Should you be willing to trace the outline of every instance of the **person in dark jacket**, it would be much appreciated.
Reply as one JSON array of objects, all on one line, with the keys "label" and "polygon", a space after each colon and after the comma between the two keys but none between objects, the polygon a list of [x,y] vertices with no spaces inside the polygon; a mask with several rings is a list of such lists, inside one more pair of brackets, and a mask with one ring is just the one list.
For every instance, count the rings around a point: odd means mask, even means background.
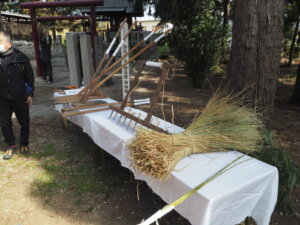
[{"label": "person in dark jacket", "polygon": [[10,146],[2,158],[6,160],[11,159],[14,153],[16,153],[15,137],[13,131],[12,115],[14,112],[21,127],[20,132],[20,149],[21,153],[28,153],[29,151],[28,145],[29,133],[29,108],[32,104],[32,100],[34,89],[34,74],[31,65],[27,56],[20,51],[13,48],[13,46],[11,34],[6,31],[0,30],[0,123],[5,141]]},{"label": "person in dark jacket", "polygon": [[48,83],[53,83],[52,67],[51,56],[51,51],[52,39],[50,35],[49,34],[48,30],[44,29],[40,37],[40,50],[41,48],[40,55],[42,68],[43,74],[43,79],[46,80],[48,76]]}]

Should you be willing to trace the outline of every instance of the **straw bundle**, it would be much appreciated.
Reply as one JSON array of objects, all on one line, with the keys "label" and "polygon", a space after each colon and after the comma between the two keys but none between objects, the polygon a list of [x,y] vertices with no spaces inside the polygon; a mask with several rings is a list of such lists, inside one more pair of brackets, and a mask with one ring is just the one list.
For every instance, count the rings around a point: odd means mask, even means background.
[{"label": "straw bundle", "polygon": [[129,145],[131,152],[134,166],[146,174],[161,179],[166,178],[174,168],[180,159],[191,154],[198,153],[237,150],[244,152],[257,151],[262,137],[260,132],[263,126],[262,122],[254,111],[246,107],[240,107],[240,102],[234,98],[229,96],[220,98],[220,94],[215,94],[207,104],[204,110],[200,116],[194,120],[192,124],[183,132],[175,134],[166,134],[143,128],[138,129],[136,136]]}]

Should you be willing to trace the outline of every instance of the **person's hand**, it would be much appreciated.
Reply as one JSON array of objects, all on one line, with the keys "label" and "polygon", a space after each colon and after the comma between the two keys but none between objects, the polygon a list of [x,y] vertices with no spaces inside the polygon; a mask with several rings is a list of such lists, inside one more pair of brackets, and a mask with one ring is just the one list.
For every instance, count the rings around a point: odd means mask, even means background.
[{"label": "person's hand", "polygon": [[27,99],[26,103],[27,103],[30,108],[32,105],[33,100],[31,96],[30,95]]}]

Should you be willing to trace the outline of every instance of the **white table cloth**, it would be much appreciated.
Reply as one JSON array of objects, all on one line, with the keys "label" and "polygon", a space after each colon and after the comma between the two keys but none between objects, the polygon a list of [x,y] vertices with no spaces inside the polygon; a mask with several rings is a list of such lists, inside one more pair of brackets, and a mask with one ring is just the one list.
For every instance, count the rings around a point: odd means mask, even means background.
[{"label": "white table cloth", "polygon": [[[253,158],[241,164],[226,172],[202,188],[190,198],[174,209],[194,225],[232,225],[240,223],[248,216],[252,216],[259,225],[268,225],[277,200],[278,184],[278,172],[276,168]],[[124,119],[117,115],[115,119],[109,118],[111,110],[86,114],[70,117],[67,119],[82,127],[83,131],[91,137],[95,143],[120,161],[123,166],[130,169],[134,174],[136,179],[145,181],[152,189],[159,196],[169,204],[186,193],[242,154],[236,151],[215,153],[200,154],[196,154],[183,158],[178,164],[168,180],[164,181],[159,181],[134,169],[131,163],[129,155],[130,153],[127,144],[135,135],[133,128],[134,123],[130,124],[130,128],[127,127],[129,120],[124,123]],[[154,122],[156,125],[160,121],[159,125],[174,133],[183,131],[184,129],[156,118]],[[136,109],[130,109],[138,115],[145,115],[145,113]],[[57,104],[56,108],[59,112],[63,106]],[[103,99],[108,102],[112,102],[115,100],[109,99]],[[247,156],[242,158],[251,158]],[[125,110],[129,110],[128,106]]]}]

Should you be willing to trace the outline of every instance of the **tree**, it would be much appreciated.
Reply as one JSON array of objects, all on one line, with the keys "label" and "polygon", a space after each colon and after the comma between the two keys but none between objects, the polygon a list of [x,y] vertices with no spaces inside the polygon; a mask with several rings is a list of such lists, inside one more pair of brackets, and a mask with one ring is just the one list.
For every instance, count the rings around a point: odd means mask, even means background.
[{"label": "tree", "polygon": [[222,14],[224,9],[222,2],[213,0],[176,0],[172,1],[164,0],[154,0],[150,2],[155,5],[155,16],[160,18],[162,23],[169,22],[173,24],[173,29],[169,39],[169,43],[177,57],[185,62],[187,74],[193,79],[193,86],[196,88],[201,88],[212,66],[218,62],[219,57],[222,52],[223,43],[226,32],[223,26],[223,18]]},{"label": "tree", "polygon": [[295,44],[296,44],[296,39],[298,32],[299,28],[300,16],[300,2],[299,2],[295,5],[297,5],[298,10],[296,18],[296,23],[294,32],[292,41],[290,51],[288,63],[288,65],[289,67],[292,63],[293,56]]},{"label": "tree", "polygon": [[298,68],[297,72],[297,76],[295,85],[294,90],[290,99],[290,102],[294,104],[296,104],[300,106],[300,62]]},{"label": "tree", "polygon": [[293,53],[297,52],[296,51],[297,46],[294,39],[296,30],[298,30],[297,21],[299,18],[299,6],[300,2],[297,0],[285,0],[284,13],[284,26],[283,30],[284,38],[284,44],[283,49],[284,57],[287,57],[289,61],[288,61],[287,65],[288,67],[292,59]]},{"label": "tree", "polygon": [[277,1],[276,4],[271,0],[261,0],[257,1],[247,0],[236,0],[234,3],[234,15],[233,32],[232,47],[227,79],[230,87],[236,92],[244,91],[245,102],[259,108],[263,113],[263,117],[267,122],[270,118],[274,102],[277,79],[279,72],[281,45],[283,38],[283,1]]}]

